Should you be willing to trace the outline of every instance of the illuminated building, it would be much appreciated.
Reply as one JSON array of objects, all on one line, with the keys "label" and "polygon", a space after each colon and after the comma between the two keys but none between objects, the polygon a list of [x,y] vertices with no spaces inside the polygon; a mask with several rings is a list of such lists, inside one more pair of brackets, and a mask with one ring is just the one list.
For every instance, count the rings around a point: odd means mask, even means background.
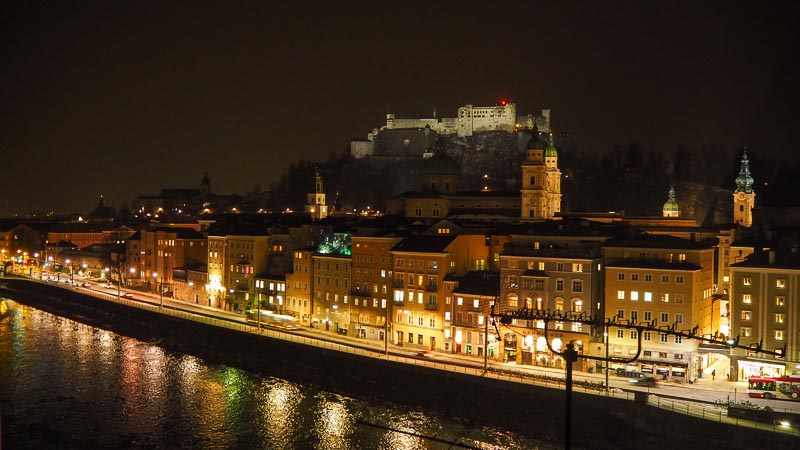
[{"label": "illuminated building", "polygon": [[746,150],[742,157],[739,175],[736,179],[736,188],[733,194],[734,213],[734,222],[738,225],[744,227],[750,227],[752,224],[752,210],[754,206],[756,194],[753,189],[753,185],[754,181],[749,170],[749,162]]},{"label": "illuminated building", "polygon": [[[697,326],[699,335],[711,333],[714,302],[713,291],[714,249],[706,243],[666,236],[642,236],[607,240],[603,246],[605,277],[605,317],[613,317],[634,323],[645,323],[657,326],[675,326],[677,330],[690,330]],[[712,349],[703,349],[698,340],[681,338],[652,331],[643,331],[642,352],[637,360],[627,365],[612,363],[611,368],[629,372],[640,372],[687,380],[693,379],[698,372],[712,363],[719,357]],[[631,358],[637,353],[639,335],[637,330],[611,327],[608,332],[610,355],[619,358]]]},{"label": "illuminated building", "polygon": [[333,332],[354,336],[355,328],[352,315],[351,288],[351,267],[352,261],[349,251],[330,251],[322,245],[312,257],[313,271],[312,326]]},{"label": "illuminated building", "polygon": [[352,300],[352,313],[356,323],[355,336],[372,340],[383,341],[387,330],[387,318],[391,318],[392,284],[392,259],[391,250],[393,246],[399,242],[400,238],[393,236],[351,236],[352,261],[353,267],[351,296]]},{"label": "illuminated building", "polygon": [[800,335],[797,331],[800,326],[800,318],[798,314],[800,277],[800,258],[796,245],[787,249],[758,251],[749,255],[746,259],[731,266],[730,302],[731,316],[731,337],[738,337],[740,345],[756,346],[760,343],[766,351],[779,351],[786,347],[786,352],[783,358],[735,349],[732,354],[731,371],[732,380],[744,380],[751,376],[763,375],[769,376],[800,374]]},{"label": "illuminated building", "polygon": [[444,314],[450,310],[453,299],[453,293],[447,289],[449,285],[445,283],[448,277],[461,276],[472,270],[486,270],[488,251],[485,235],[432,235],[406,237],[391,250],[394,265],[393,282],[394,287],[393,298],[392,337],[395,344],[425,349],[450,351],[453,347],[453,336],[449,332],[452,318]]},{"label": "illuminated building", "polygon": [[305,206],[305,210],[314,220],[323,219],[328,216],[328,207],[326,204],[326,195],[324,191],[322,178],[317,168],[315,174],[314,191],[307,194],[307,201]]},{"label": "illuminated building", "polygon": [[309,325],[311,318],[311,295],[313,284],[313,271],[312,256],[315,249],[298,249],[293,252],[293,270],[286,273],[286,296],[287,300],[286,305],[288,313],[300,319],[302,325]]},{"label": "illuminated building", "polygon": [[561,211],[561,173],[558,167],[558,154],[553,142],[553,137],[551,133],[546,150],[539,137],[538,132],[534,132],[528,146],[527,158],[522,165],[521,212],[521,220],[539,220],[552,218]]},{"label": "illuminated building", "polygon": [[[450,328],[445,328],[446,344],[451,337],[453,353],[492,359],[497,359],[503,354],[501,341],[496,340],[496,329],[490,322],[490,316],[492,305],[498,298],[499,290],[499,274],[486,271],[470,272],[462,277],[446,277],[444,281],[446,292],[452,291],[452,298],[450,303],[445,302],[445,309],[444,314],[445,324],[450,324]],[[489,337],[487,345],[487,333]],[[488,355],[483,354],[488,351]]]},{"label": "illuminated building", "polygon": [[680,210],[679,205],[675,198],[675,190],[673,186],[671,186],[668,195],[668,200],[664,204],[662,208],[662,213],[663,217],[680,217]]}]

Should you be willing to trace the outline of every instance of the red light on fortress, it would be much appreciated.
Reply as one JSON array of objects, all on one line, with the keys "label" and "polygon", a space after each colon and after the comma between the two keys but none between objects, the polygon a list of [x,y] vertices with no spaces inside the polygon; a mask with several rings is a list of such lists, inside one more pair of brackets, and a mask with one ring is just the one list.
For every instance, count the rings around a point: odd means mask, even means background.
[{"label": "red light on fortress", "polygon": [[506,106],[507,102],[505,99],[502,99],[500,102],[501,106]]}]

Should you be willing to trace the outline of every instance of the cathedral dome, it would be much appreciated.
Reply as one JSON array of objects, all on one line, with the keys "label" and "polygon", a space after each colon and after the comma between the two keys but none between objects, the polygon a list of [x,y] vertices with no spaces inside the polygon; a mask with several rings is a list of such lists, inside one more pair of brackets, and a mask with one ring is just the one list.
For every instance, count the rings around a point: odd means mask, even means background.
[{"label": "cathedral dome", "polygon": [[662,210],[664,217],[679,217],[680,213],[680,209],[678,204],[675,198],[675,191],[673,186],[671,186],[668,195],[668,200],[664,204]]}]

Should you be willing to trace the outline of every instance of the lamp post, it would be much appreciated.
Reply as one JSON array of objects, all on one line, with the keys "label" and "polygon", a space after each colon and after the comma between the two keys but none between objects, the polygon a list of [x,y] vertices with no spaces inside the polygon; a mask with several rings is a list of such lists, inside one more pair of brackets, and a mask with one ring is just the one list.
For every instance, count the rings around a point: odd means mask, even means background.
[{"label": "lamp post", "polygon": [[608,326],[605,327],[606,331],[604,332],[605,350],[605,365],[604,363],[605,371],[605,383],[606,391],[610,390],[609,389],[609,369],[608,364],[609,366],[609,345]]},{"label": "lamp post", "polygon": [[[163,309],[163,290],[161,284],[158,279],[158,274],[157,272],[153,272],[154,283],[157,283],[160,299],[159,307]],[[163,276],[161,280],[163,281]]]}]

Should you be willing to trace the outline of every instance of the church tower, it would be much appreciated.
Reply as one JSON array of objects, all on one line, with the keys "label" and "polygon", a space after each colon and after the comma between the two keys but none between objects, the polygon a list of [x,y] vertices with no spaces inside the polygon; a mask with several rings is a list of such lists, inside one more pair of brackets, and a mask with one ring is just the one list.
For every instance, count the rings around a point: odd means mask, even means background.
[{"label": "church tower", "polygon": [[662,209],[663,217],[680,217],[680,209],[678,204],[675,198],[675,191],[674,186],[671,186],[668,195],[668,200],[664,204]]},{"label": "church tower", "polygon": [[311,218],[315,220],[326,218],[328,214],[328,207],[326,204],[326,196],[324,192],[322,179],[318,169],[317,169],[315,173],[314,192],[309,192],[307,195],[307,202],[305,206],[305,211],[310,214]]},{"label": "church tower", "polygon": [[551,133],[547,149],[540,140],[538,130],[534,128],[532,137],[528,144],[527,159],[522,163],[521,220],[539,220],[552,218],[561,210],[560,173],[557,164],[558,157]]},{"label": "church tower", "polygon": [[753,189],[753,179],[750,173],[749,166],[749,161],[745,150],[742,157],[739,175],[736,179],[736,188],[733,194],[733,203],[734,209],[733,214],[735,223],[740,226],[749,228],[752,224],[752,210],[754,206],[756,194]]}]

